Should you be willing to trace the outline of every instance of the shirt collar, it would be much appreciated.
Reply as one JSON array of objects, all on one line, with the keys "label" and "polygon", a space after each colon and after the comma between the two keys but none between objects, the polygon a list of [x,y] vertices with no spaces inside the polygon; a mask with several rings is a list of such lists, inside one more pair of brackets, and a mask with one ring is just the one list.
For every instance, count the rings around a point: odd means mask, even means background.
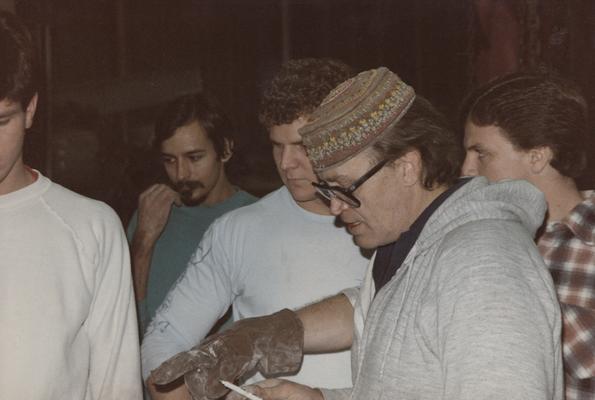
[{"label": "shirt collar", "polygon": [[560,221],[556,221],[548,224],[547,231],[553,231],[562,225],[566,227],[578,238],[582,241],[591,245],[595,245],[595,190],[580,192],[584,200],[571,210],[571,211],[565,218]]}]

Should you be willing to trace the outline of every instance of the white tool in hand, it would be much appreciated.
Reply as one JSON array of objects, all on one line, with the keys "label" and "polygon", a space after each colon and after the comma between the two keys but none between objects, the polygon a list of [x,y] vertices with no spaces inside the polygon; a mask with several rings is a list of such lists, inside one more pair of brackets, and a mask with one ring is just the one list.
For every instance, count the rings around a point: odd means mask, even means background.
[{"label": "white tool in hand", "polygon": [[219,381],[226,387],[247,398],[251,400],[262,400],[261,398],[253,394],[248,392],[240,387],[229,382],[224,380]]}]

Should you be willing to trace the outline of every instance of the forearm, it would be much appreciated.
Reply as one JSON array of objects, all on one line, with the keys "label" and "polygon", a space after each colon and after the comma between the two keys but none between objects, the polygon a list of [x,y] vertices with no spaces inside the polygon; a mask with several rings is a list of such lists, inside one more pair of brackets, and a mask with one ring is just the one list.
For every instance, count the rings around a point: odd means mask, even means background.
[{"label": "forearm", "polygon": [[146,237],[137,231],[134,236],[131,248],[131,256],[133,280],[135,295],[136,302],[142,301],[146,296],[151,261],[154,248],[156,241]]},{"label": "forearm", "polygon": [[[230,289],[224,289],[216,275],[221,270],[212,267],[222,263],[212,259],[214,252],[208,250],[206,256],[200,247],[190,262],[182,278],[175,284],[167,295],[166,300],[169,306],[159,308],[156,312],[142,342],[142,354],[143,376],[146,380],[151,371],[157,368],[165,361],[179,352],[188,350],[202,340],[212,327],[218,318],[222,316],[230,305],[229,300],[231,296]],[[207,248],[211,250],[211,246],[206,244]]]},{"label": "forearm", "polygon": [[354,322],[353,318],[354,310],[351,304],[345,295],[340,294],[305,307],[297,312],[298,315],[304,327],[304,353],[316,353],[338,351],[350,348],[352,343]]}]

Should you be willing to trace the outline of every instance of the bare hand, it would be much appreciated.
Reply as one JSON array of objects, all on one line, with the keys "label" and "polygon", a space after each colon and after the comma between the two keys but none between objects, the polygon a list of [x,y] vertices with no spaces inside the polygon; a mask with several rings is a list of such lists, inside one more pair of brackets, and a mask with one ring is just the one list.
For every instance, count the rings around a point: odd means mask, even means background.
[{"label": "bare hand", "polygon": [[178,193],[166,185],[162,184],[157,184],[150,187],[139,196],[138,220],[136,230],[133,237],[131,248],[132,267],[135,297],[137,301],[141,301],[146,297],[147,285],[153,250],[156,243],[167,223],[171,209],[172,204],[181,204]]},{"label": "bare hand", "polygon": [[138,219],[137,231],[134,235],[138,235],[148,242],[153,243],[159,238],[168,220],[172,204],[181,205],[181,201],[178,193],[168,186],[164,184],[155,184],[147,189],[139,196]]},{"label": "bare hand", "polygon": [[[268,379],[253,385],[244,386],[243,389],[256,395],[265,400],[324,400],[323,396],[320,390],[286,380],[280,379]],[[244,397],[232,391],[224,400],[245,400]]]}]

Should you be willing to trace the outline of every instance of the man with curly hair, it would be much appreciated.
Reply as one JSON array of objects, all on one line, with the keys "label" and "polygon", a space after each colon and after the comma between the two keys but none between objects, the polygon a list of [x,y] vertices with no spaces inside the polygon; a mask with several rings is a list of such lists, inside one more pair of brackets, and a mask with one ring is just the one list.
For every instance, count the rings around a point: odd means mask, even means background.
[{"label": "man with curly hair", "polygon": [[[273,157],[284,186],[251,205],[233,211],[216,220],[205,234],[182,277],[169,293],[147,330],[142,345],[143,378],[147,380],[151,371],[172,356],[197,344],[232,304],[234,321],[264,315],[288,308],[294,309],[335,294],[346,287],[356,287],[361,283],[368,260],[356,245],[344,227],[338,226],[327,205],[317,194],[311,183],[316,178],[297,129],[305,125],[309,116],[331,89],[354,74],[351,68],[337,61],[316,59],[302,59],[286,62],[264,91],[259,118],[268,131],[273,148]],[[291,379],[310,385],[340,388],[351,385],[349,351],[330,354],[305,355],[299,372]],[[187,388],[179,382],[173,387],[158,387],[147,381],[153,399],[190,399]]]}]

